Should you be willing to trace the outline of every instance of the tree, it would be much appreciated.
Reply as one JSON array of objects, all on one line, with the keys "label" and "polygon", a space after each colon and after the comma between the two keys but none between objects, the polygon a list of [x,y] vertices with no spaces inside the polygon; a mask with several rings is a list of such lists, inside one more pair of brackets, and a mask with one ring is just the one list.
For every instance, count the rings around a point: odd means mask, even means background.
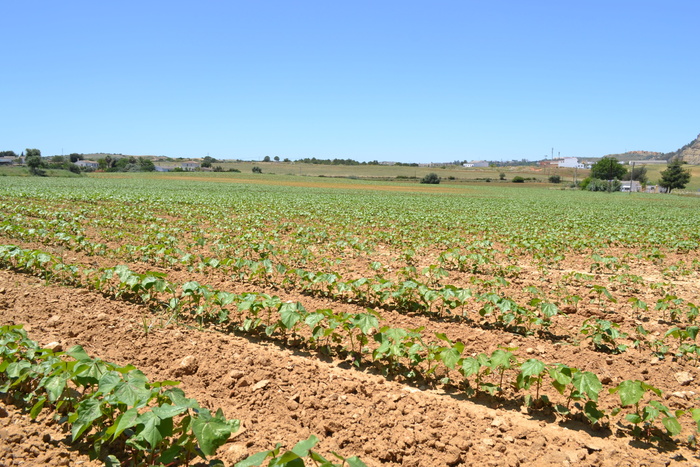
[{"label": "tree", "polygon": [[83,160],[83,158],[82,154],[75,153],[71,153],[69,156],[70,162],[74,163],[80,160]]},{"label": "tree", "polygon": [[209,168],[212,167],[212,163],[217,162],[218,162],[216,159],[209,156],[207,156],[203,158],[201,165],[201,167],[205,168]]},{"label": "tree", "polygon": [[42,166],[41,154],[40,150],[36,149],[31,149],[27,148],[25,152],[25,162],[29,170],[30,174],[40,176],[42,176],[46,173],[39,168]]},{"label": "tree", "polygon": [[512,183],[524,183],[525,179],[521,176],[516,176],[512,178]]},{"label": "tree", "polygon": [[561,182],[561,176],[559,175],[553,175],[548,178],[549,182],[552,183],[557,184]]},{"label": "tree", "polygon": [[147,158],[140,158],[139,161],[140,170],[144,172],[151,172],[155,171],[155,166],[152,160],[151,160]]},{"label": "tree", "polygon": [[265,156],[263,160],[263,162],[269,162],[271,161],[270,156]]},{"label": "tree", "polygon": [[499,175],[499,180],[504,181],[506,178],[506,174],[504,172],[500,172]]},{"label": "tree", "polygon": [[277,163],[278,162],[280,161],[280,157],[279,156],[275,156],[274,159]]},{"label": "tree", "polygon": [[439,184],[440,182],[440,177],[435,173],[430,173],[426,175],[421,179],[420,183],[425,184]]},{"label": "tree", "polygon": [[690,172],[682,167],[684,163],[682,160],[676,159],[668,163],[666,171],[661,172],[661,178],[659,182],[659,186],[666,188],[668,193],[671,193],[672,189],[678,188],[683,190],[690,180],[691,176]]},{"label": "tree", "polygon": [[639,167],[635,167],[624,176],[621,180],[631,180],[640,182],[642,184],[646,184],[648,181],[647,172],[647,168],[643,166]]},{"label": "tree", "polygon": [[14,151],[8,150],[10,151],[0,151],[0,157],[9,157],[16,158],[17,156],[17,155]]},{"label": "tree", "polygon": [[613,157],[605,157],[594,164],[591,168],[591,177],[596,179],[607,180],[611,180],[616,179],[621,180],[627,172],[627,170],[623,165],[619,163],[617,159]]},{"label": "tree", "polygon": [[255,166],[252,168],[252,172],[255,173],[262,173],[262,169],[258,166]]}]

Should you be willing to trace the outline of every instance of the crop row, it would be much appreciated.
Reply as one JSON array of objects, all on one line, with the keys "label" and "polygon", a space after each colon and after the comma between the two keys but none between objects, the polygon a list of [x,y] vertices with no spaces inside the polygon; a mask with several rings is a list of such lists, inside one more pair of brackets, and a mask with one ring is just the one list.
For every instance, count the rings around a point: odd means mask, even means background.
[{"label": "crop row", "polygon": [[[171,319],[191,317],[201,324],[213,322],[238,332],[292,342],[339,355],[350,355],[359,366],[364,360],[371,363],[388,375],[446,383],[454,382],[469,395],[477,392],[504,397],[509,390],[520,395],[525,403],[536,409],[550,407],[564,417],[583,417],[592,424],[603,425],[628,407],[634,408],[624,418],[633,425],[629,429],[634,436],[660,435],[656,422],[660,421],[669,436],[677,436],[682,430],[680,419],[687,415],[696,423],[700,418],[700,410],[672,411],[660,402],[661,391],[642,381],[625,380],[608,392],[619,394],[619,404],[607,414],[597,403],[604,389],[597,375],[560,363],[546,363],[537,359],[519,361],[513,353],[514,349],[500,348],[489,354],[463,356],[464,344],[451,340],[446,334],[437,334],[431,339],[420,329],[408,329],[380,326],[380,317],[370,310],[358,314],[337,313],[327,309],[309,312],[298,302],[284,302],[274,295],[245,293],[239,295],[217,290],[192,282],[179,285],[168,281],[163,273],[136,273],[123,266],[95,271],[79,271],[76,266],[64,265],[45,253],[5,246],[0,252],[0,260],[5,267],[36,274],[50,280],[58,280],[78,285],[86,285],[107,295],[148,305],[153,309],[168,312]],[[560,403],[554,403],[542,390],[549,387],[564,398]],[[82,273],[90,276],[83,282],[76,280]]]},{"label": "crop row", "polygon": [[[80,442],[87,446],[91,458],[103,460],[107,466],[115,466],[125,462],[129,465],[169,465],[174,463],[187,465],[197,457],[206,458],[211,456],[240,428],[240,420],[226,419],[220,408],[213,415],[208,409],[201,407],[195,399],[187,398],[175,381],[150,382],[142,372],[130,365],[122,366],[89,357],[81,346],[74,346],[65,353],[43,348],[28,337],[21,325],[0,326],[0,392],[21,405],[30,407],[29,414],[34,420],[44,408],[54,411],[70,429],[72,443]],[[311,449],[319,440],[313,435],[308,440],[298,443],[292,450],[284,452],[279,444],[272,450],[255,454],[236,465],[240,467],[260,465],[261,461],[269,458],[279,465],[295,465],[305,458],[331,466],[336,466]],[[365,465],[356,457],[346,458],[334,453],[337,458],[350,467],[361,467]]]}]

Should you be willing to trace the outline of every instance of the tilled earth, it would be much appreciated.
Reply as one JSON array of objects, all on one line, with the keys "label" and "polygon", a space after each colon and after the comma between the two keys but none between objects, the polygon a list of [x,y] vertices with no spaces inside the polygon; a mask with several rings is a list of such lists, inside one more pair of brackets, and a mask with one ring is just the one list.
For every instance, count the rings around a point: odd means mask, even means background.
[{"label": "tilled earth", "polygon": [[[150,312],[143,307],[109,299],[94,292],[46,284],[37,278],[0,270],[0,323],[24,324],[31,338],[44,345],[57,341],[64,349],[80,343],[91,356],[121,364],[134,364],[152,380],[178,379],[185,393],[210,409],[222,408],[227,417],[242,419],[242,427],[217,454],[228,465],[281,442],[290,446],[314,433],[321,439],[317,449],[324,454],[334,451],[346,456],[357,455],[368,465],[406,465],[410,466],[469,465],[517,466],[576,465],[627,466],[700,465],[697,453],[685,446],[649,446],[628,436],[619,436],[616,429],[596,431],[578,422],[560,422],[552,416],[526,413],[492,399],[467,399],[463,394],[390,380],[367,368],[358,371],[346,363],[308,352],[229,334],[180,326],[152,327],[147,334],[142,321]],[[4,403],[0,409],[0,465],[96,465],[79,448],[69,445],[69,436],[44,413],[34,422],[18,408]],[[550,343],[470,328],[453,337],[478,342],[481,351],[489,351],[504,342],[527,348],[548,361],[561,361],[609,375],[610,381],[632,378],[646,379],[666,389],[665,381],[672,379],[673,369],[657,372],[649,356],[634,352],[616,358],[612,368],[604,356],[581,348],[562,348]],[[402,325],[402,319],[415,321],[415,317],[387,316],[392,325]],[[682,367],[698,381],[697,369]]]}]

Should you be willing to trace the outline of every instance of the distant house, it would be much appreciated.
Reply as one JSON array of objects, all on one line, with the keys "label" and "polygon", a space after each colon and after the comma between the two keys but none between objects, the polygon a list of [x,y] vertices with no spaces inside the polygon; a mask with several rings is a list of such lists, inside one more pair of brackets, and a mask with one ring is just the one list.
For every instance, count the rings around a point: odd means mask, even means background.
[{"label": "distant house", "polygon": [[489,167],[490,163],[487,161],[480,160],[482,161],[472,161],[468,163],[463,164],[463,167],[469,168],[472,167]]},{"label": "distant house", "polygon": [[622,181],[620,191],[625,192],[641,192],[641,183],[637,181]]},{"label": "distant house", "polygon": [[165,167],[156,165],[155,167],[155,171],[158,172],[170,172],[172,169],[169,167]]},{"label": "distant house", "polygon": [[199,169],[202,165],[198,162],[194,161],[186,161],[181,163],[181,168],[186,171],[191,171]]},{"label": "distant house", "polygon": [[76,165],[80,167],[94,169],[98,169],[99,165],[99,163],[95,161],[89,160],[79,160],[75,162],[75,166]]},{"label": "distant house", "polygon": [[14,157],[0,157],[0,165],[13,165],[18,159]]},{"label": "distant house", "polygon": [[585,167],[584,164],[579,162],[577,157],[565,157],[556,160],[559,168],[579,168],[583,169]]}]

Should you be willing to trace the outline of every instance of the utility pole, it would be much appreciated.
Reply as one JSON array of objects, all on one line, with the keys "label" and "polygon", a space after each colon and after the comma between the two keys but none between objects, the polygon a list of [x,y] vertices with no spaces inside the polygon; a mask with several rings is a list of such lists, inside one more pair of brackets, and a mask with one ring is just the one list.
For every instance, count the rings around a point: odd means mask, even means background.
[{"label": "utility pole", "polygon": [[632,193],[633,188],[634,174],[635,162],[632,162],[632,170],[630,176],[630,196]]}]

